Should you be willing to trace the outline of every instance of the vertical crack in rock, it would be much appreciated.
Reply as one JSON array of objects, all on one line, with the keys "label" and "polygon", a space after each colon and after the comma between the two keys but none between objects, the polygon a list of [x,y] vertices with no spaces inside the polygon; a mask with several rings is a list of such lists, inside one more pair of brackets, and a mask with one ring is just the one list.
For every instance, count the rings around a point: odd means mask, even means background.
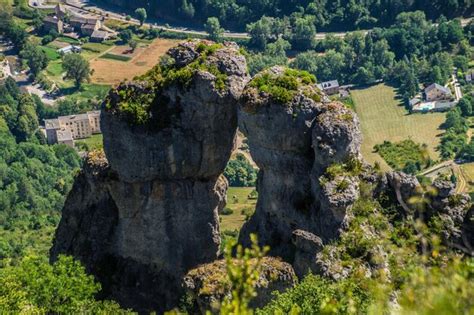
[{"label": "vertical crack in rock", "polygon": [[124,306],[143,312],[154,310],[160,313],[175,307],[182,293],[181,280],[188,270],[217,259],[220,243],[218,211],[224,207],[227,182],[220,177],[231,154],[237,126],[237,101],[248,79],[246,62],[235,43],[217,44],[205,41],[190,41],[171,49],[161,63],[147,74],[130,83],[125,83],[112,90],[104,104],[101,117],[105,154],[95,153],[89,156],[67,199],[51,252],[51,257],[54,261],[59,254],[69,254],[81,260],[89,271],[102,283],[104,297],[115,299]]}]

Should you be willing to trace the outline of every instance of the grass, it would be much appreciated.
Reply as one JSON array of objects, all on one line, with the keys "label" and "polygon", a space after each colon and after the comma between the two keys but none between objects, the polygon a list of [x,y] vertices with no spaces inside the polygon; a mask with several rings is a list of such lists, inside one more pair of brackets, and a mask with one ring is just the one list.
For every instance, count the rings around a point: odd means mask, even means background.
[{"label": "grass", "polygon": [[434,160],[439,159],[439,155],[436,149],[440,142],[440,137],[444,131],[440,129],[440,125],[444,124],[446,113],[410,114],[396,97],[396,93],[393,88],[383,84],[377,85],[363,89],[358,89],[351,91],[357,113],[360,119],[363,137],[362,149],[362,153],[365,159],[370,163],[379,162],[383,170],[390,170],[389,166],[373,149],[374,145],[381,144],[385,141],[397,142],[410,139],[417,143],[426,143],[429,155]]},{"label": "grass", "polygon": [[79,41],[76,39],[68,37],[62,36],[61,36],[56,39],[57,40],[61,42],[63,42],[71,44],[79,44]]},{"label": "grass", "polygon": [[232,209],[233,213],[229,215],[220,215],[221,221],[220,225],[221,231],[229,230],[231,231],[236,230],[240,230],[245,221],[246,216],[242,214],[242,210],[247,209],[251,215],[255,210],[256,203],[257,199],[248,199],[248,195],[255,189],[252,187],[229,187],[227,194],[227,206],[225,207]]},{"label": "grass", "polygon": [[103,135],[101,134],[95,134],[88,138],[84,139],[78,140],[75,142],[77,147],[81,148],[86,148],[91,151],[94,150],[103,148]]},{"label": "grass", "polygon": [[60,54],[56,51],[56,49],[50,47],[44,46],[40,46],[40,47],[45,53],[48,59],[48,60],[52,61],[57,60],[61,58]]},{"label": "grass", "polygon": [[49,63],[46,69],[47,75],[51,77],[60,77],[64,70],[63,71],[62,64],[62,60],[58,60]]},{"label": "grass", "polygon": [[467,183],[467,188],[468,192],[474,192],[474,163],[464,163],[466,164],[462,164],[461,167],[466,177]]},{"label": "grass", "polygon": [[104,52],[112,47],[112,45],[107,45],[99,43],[93,43],[89,42],[91,43],[87,43],[82,46],[82,49],[85,50],[96,53],[100,53],[99,54]]},{"label": "grass", "polygon": [[125,62],[130,61],[131,59],[130,57],[126,56],[117,55],[109,53],[104,54],[99,57],[105,59],[110,59]]},{"label": "grass", "polygon": [[110,85],[105,85],[90,83],[83,83],[79,89],[75,88],[77,87],[67,85],[67,86],[63,87],[61,93],[67,95],[68,97],[72,97],[80,101],[89,101],[94,99],[103,100],[107,94],[110,89]]}]

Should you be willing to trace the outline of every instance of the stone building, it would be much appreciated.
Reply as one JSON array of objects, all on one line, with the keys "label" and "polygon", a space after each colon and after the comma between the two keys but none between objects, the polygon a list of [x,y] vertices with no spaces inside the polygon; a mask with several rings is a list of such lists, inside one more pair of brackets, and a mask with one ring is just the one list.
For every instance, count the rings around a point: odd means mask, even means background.
[{"label": "stone building", "polygon": [[91,111],[84,114],[61,116],[55,119],[51,119],[45,120],[46,137],[47,137],[48,144],[61,143],[60,141],[69,141],[69,138],[74,139],[72,140],[87,138],[95,134],[101,133],[100,124],[100,111]]},{"label": "stone building", "polygon": [[436,83],[434,83],[425,88],[424,92],[426,101],[430,102],[433,101],[446,100],[450,100],[453,96],[449,88],[448,88]]},{"label": "stone building", "polygon": [[317,84],[317,86],[320,90],[324,91],[327,95],[333,95],[338,93],[340,88],[339,83],[337,80],[331,80],[333,81],[328,81]]},{"label": "stone building", "polygon": [[59,33],[63,33],[64,27],[63,21],[54,16],[45,16],[43,20],[43,27],[44,31],[48,32],[52,30],[54,30]]}]

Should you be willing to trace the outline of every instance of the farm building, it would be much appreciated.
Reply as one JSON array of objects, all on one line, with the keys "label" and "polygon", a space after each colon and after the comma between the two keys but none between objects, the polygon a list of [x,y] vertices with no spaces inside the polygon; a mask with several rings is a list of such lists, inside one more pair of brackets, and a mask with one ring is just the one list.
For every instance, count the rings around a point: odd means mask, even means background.
[{"label": "farm building", "polygon": [[61,54],[76,53],[80,53],[82,49],[81,47],[73,45],[69,45],[69,46],[64,47],[57,50],[57,52]]},{"label": "farm building", "polygon": [[105,31],[96,30],[91,34],[90,39],[91,41],[96,42],[102,42],[108,39],[109,39],[111,34]]}]

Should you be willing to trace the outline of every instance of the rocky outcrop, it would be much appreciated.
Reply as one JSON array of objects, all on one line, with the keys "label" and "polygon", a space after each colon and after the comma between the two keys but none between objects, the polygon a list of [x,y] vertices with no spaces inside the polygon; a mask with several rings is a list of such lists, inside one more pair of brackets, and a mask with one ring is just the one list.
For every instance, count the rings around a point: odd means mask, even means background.
[{"label": "rocky outcrop", "polygon": [[[256,233],[259,237],[259,243],[270,246],[272,255],[282,257],[293,264],[298,275],[302,275],[312,269],[312,262],[301,257],[314,257],[321,246],[321,242],[327,242],[336,237],[344,221],[345,211],[358,197],[358,176],[350,170],[346,171],[344,165],[352,160],[359,160],[361,137],[358,120],[354,113],[338,102],[325,103],[323,95],[316,87],[313,81],[304,73],[279,67],[274,67],[258,75],[250,81],[242,94],[239,115],[239,128],[247,137],[250,150],[253,158],[260,170],[257,186],[259,197],[255,213],[244,226],[240,235],[240,241],[248,246],[249,234]],[[329,165],[341,164],[341,172],[333,178],[323,179]],[[306,245],[313,242],[312,246]]]},{"label": "rocky outcrop", "polygon": [[[221,302],[231,294],[231,287],[227,277],[226,262],[223,260],[219,260],[212,263],[204,265],[190,271],[184,279],[184,286],[189,297],[191,297],[191,304],[194,312],[204,314],[209,310],[213,314],[219,314],[220,306]],[[250,303],[250,307],[256,308],[265,306],[272,298],[272,293],[276,291],[282,292],[296,284],[297,279],[291,265],[282,261],[278,258],[270,257],[264,257],[261,262],[261,268],[260,277],[257,283],[256,290],[257,296]]]},{"label": "rocky outcrop", "polygon": [[232,44],[216,45],[211,42],[185,42],[170,50],[164,62],[145,76],[132,83],[123,84],[111,91],[102,111],[105,156],[97,159],[90,156],[67,199],[51,253],[53,261],[60,254],[68,254],[80,259],[89,271],[97,277],[102,284],[104,296],[115,299],[123,305],[141,311],[154,310],[160,312],[174,308],[183,292],[181,279],[191,268],[215,260],[218,256],[220,241],[218,211],[224,207],[227,182],[220,177],[230,156],[237,127],[237,100],[247,80],[246,60],[239,54],[238,47]]}]

